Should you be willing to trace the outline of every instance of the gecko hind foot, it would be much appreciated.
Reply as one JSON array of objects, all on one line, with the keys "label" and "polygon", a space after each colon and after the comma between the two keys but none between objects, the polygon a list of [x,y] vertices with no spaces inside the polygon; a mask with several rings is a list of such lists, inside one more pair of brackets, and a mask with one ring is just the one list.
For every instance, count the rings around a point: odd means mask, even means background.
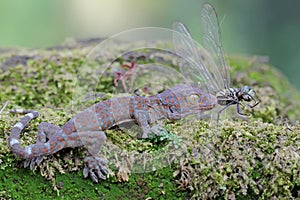
[{"label": "gecko hind foot", "polygon": [[43,156],[39,156],[37,157],[33,157],[35,158],[28,159],[24,161],[24,168],[27,168],[29,165],[31,171],[32,170],[34,169],[34,166],[39,166],[40,164],[43,160]]},{"label": "gecko hind foot", "polygon": [[84,160],[85,164],[85,167],[83,171],[84,178],[85,178],[89,175],[92,180],[97,183],[98,183],[99,178],[105,180],[106,178],[106,174],[108,173],[107,164],[108,161],[102,158],[98,157],[91,156],[87,156]]}]

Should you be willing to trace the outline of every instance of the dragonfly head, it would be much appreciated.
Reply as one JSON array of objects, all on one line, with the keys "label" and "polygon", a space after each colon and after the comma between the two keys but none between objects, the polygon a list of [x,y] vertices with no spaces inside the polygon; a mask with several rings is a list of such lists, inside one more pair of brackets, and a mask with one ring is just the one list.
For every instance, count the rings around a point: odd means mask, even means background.
[{"label": "dragonfly head", "polygon": [[231,88],[222,90],[217,93],[216,96],[218,100],[218,104],[224,106],[228,107],[229,105],[238,104],[245,105],[241,102],[243,101],[250,102],[250,101],[254,101],[256,103],[253,105],[248,105],[249,107],[253,107],[257,105],[259,102],[259,101],[255,99],[255,93],[253,89],[251,87],[247,86],[244,86],[240,88]]},{"label": "dragonfly head", "polygon": [[252,100],[254,100],[255,92],[251,87],[247,86],[243,86],[236,94],[236,95],[239,100],[243,100],[248,102]]},{"label": "dragonfly head", "polygon": [[[248,108],[253,108],[258,105],[260,101],[256,99],[255,98],[255,93],[253,89],[248,86],[244,86],[239,89],[237,88],[230,88],[223,90],[219,91],[217,94],[218,104],[224,106],[218,113],[218,116],[217,121],[219,121],[220,113],[227,109],[229,106],[233,105],[237,105],[237,113],[241,115],[247,116],[249,114],[242,113],[240,109],[240,105],[250,107]],[[243,103],[243,101],[249,102],[254,100],[254,104]]]}]

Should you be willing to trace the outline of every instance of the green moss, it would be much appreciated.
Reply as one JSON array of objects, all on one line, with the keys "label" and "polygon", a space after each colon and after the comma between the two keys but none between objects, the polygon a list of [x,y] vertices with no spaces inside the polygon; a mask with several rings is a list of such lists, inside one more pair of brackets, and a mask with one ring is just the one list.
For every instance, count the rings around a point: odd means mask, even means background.
[{"label": "green moss", "polygon": [[[219,125],[202,120],[196,120],[192,117],[176,122],[165,121],[164,125],[167,130],[161,137],[154,137],[148,140],[136,140],[137,130],[125,132],[121,129],[108,130],[107,135],[111,142],[119,145],[125,151],[114,156],[108,144],[103,150],[103,154],[109,157],[110,177],[98,185],[83,177],[82,172],[85,149],[81,148],[72,150],[66,149],[46,158],[34,172],[20,167],[22,162],[10,152],[7,142],[11,128],[21,117],[20,115],[7,115],[6,110],[16,108],[37,109],[40,113],[39,118],[32,121],[21,134],[24,146],[35,142],[38,123],[45,121],[61,126],[77,112],[91,104],[111,97],[115,91],[111,70],[98,77],[103,68],[102,64],[107,61],[105,57],[96,62],[84,60],[85,55],[92,47],[79,45],[69,50],[64,48],[37,51],[33,50],[23,50],[26,60],[24,65],[13,65],[0,73],[0,101],[2,106],[7,100],[11,102],[0,115],[0,198],[9,199],[25,198],[30,199],[55,199],[59,198],[72,199],[144,199],[149,198],[156,199],[217,198],[256,199],[285,198],[296,199],[300,190],[299,167],[300,128],[296,120],[300,118],[299,100],[300,95],[281,74],[271,67],[261,57],[228,57],[233,86],[250,85],[255,89],[260,104],[252,110],[245,108],[245,112],[252,114],[248,122],[238,119],[221,121]],[[156,165],[156,171],[145,169],[140,163],[139,173],[128,170],[133,161],[128,161],[130,151],[152,153],[145,161],[145,165]],[[159,55],[160,61],[177,70],[171,56],[162,52],[153,56],[154,50],[142,51],[144,59],[137,62],[141,64],[158,61],[154,59]],[[8,63],[9,59],[21,53],[17,50],[0,56],[3,63]],[[168,159],[177,162],[169,167],[159,167],[160,162]],[[152,94],[165,88],[158,87],[153,91],[144,91],[145,94]],[[169,144],[175,151],[163,154]],[[91,88],[94,93],[89,97],[85,96],[85,92]],[[119,59],[113,64],[118,66],[127,59]],[[146,76],[140,80],[139,84],[150,78]],[[159,80],[166,88],[167,80]],[[177,148],[186,152],[177,155]],[[85,64],[90,64],[88,68],[81,69]],[[165,45],[159,42],[158,46]],[[158,159],[153,159],[154,154]]]},{"label": "green moss", "polygon": [[53,191],[52,183],[46,180],[38,174],[27,169],[17,168],[9,168],[6,170],[0,170],[0,178],[2,185],[2,189],[0,193],[0,198],[7,199],[62,199],[60,198],[69,199],[144,199],[151,197],[155,197],[159,199],[184,199],[188,192],[180,192],[176,190],[176,185],[168,180],[172,173],[169,168],[162,169],[159,174],[156,172],[144,174],[134,174],[127,183],[119,183],[112,179],[107,181],[103,181],[99,184],[95,184],[88,179],[83,179],[83,176],[81,172],[71,172],[64,174],[57,174],[55,181],[56,191]]}]

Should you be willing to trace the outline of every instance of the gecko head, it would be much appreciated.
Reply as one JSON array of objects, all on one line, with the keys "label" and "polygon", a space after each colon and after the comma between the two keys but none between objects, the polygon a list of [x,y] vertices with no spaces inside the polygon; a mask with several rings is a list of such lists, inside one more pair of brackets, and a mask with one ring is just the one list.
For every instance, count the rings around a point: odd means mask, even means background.
[{"label": "gecko head", "polygon": [[176,102],[180,108],[178,109],[181,109],[176,111],[180,112],[183,115],[187,115],[197,113],[201,111],[209,110],[213,108],[214,108],[217,103],[217,101],[216,97],[210,94],[204,92],[204,91],[197,87],[193,85],[189,84],[181,84],[175,87],[174,87],[172,91],[173,93],[176,97]]}]

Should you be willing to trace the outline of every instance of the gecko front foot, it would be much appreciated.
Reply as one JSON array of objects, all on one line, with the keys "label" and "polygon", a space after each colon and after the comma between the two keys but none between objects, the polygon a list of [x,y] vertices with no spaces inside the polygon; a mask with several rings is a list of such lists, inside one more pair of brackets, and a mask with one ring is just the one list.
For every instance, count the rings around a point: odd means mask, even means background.
[{"label": "gecko front foot", "polygon": [[91,156],[87,156],[84,160],[85,164],[85,167],[83,171],[83,174],[85,178],[89,175],[90,177],[93,181],[98,183],[98,180],[99,178],[105,180],[106,178],[106,176],[105,176],[108,172],[108,170],[106,166],[108,161],[102,158],[98,157]]},{"label": "gecko front foot", "polygon": [[167,132],[165,128],[164,128],[160,126],[162,125],[158,124],[156,125],[155,125],[148,129],[148,132],[147,130],[144,134],[143,132],[142,138],[144,139],[148,138],[148,134],[151,133],[157,136],[161,136],[161,133],[166,132]]},{"label": "gecko front foot", "polygon": [[26,159],[24,162],[24,168],[27,168],[29,166],[31,171],[32,170],[34,169],[34,166],[39,166],[43,159],[43,156],[37,156],[39,157],[35,157],[30,159]]}]

